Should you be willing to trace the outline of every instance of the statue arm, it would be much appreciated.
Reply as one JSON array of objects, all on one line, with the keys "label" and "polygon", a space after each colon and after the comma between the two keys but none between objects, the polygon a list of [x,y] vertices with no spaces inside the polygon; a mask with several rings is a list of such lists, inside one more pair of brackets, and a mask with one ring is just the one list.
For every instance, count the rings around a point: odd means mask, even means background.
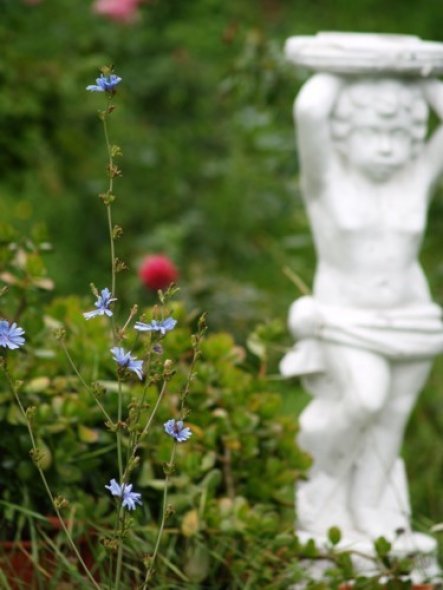
[{"label": "statue arm", "polygon": [[315,188],[320,187],[324,178],[333,147],[331,143],[330,130],[330,117],[343,84],[342,79],[334,75],[322,73],[314,75],[305,83],[296,99],[294,106],[294,119],[297,130],[299,155],[303,178],[307,182],[308,193],[316,192]]},{"label": "statue arm", "polygon": [[443,83],[436,79],[423,81],[421,85],[424,97],[429,106],[434,112],[440,120],[440,124],[434,132],[427,143],[424,154],[426,162],[430,168],[431,176],[433,181],[439,178],[443,175]]}]

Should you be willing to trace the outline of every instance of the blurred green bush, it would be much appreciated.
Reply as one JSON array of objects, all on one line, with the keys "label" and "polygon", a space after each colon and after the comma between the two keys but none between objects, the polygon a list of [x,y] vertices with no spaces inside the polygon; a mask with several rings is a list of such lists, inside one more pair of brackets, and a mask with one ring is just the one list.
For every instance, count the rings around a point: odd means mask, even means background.
[{"label": "blurred green bush", "polygon": [[[198,369],[193,380],[187,421],[194,432],[191,440],[177,450],[177,472],[171,477],[169,501],[175,510],[167,522],[157,574],[158,588],[197,587],[200,583],[212,588],[263,587],[295,580],[299,572],[290,558],[290,548],[298,549],[293,533],[293,483],[304,474],[311,461],[294,443],[297,426],[294,417],[284,415],[281,396],[248,360],[245,350],[226,332],[214,332],[204,340]],[[10,290],[1,298],[3,315],[15,315],[27,332],[26,350],[8,356],[9,372],[22,382],[21,395],[25,407],[36,407],[32,429],[44,456],[41,465],[55,495],[69,499],[66,518],[73,518],[76,535],[91,534],[103,539],[112,527],[115,516],[113,504],[103,486],[116,474],[115,436],[104,427],[103,418],[92,397],[69,364],[53,332],[63,325],[67,333],[66,343],[86,383],[100,382],[108,413],[116,415],[118,385],[106,333],[100,320],[86,322],[82,314],[86,304],[76,296],[57,297],[47,303],[38,299],[43,266],[29,264],[30,252],[16,245],[11,249],[15,253],[1,276],[9,280]],[[143,496],[143,507],[134,514],[136,535],[129,537],[125,551],[132,569],[125,570],[126,584],[143,581],[143,557],[153,551],[161,508],[164,479],[163,466],[169,459],[171,442],[163,431],[163,422],[179,413],[180,393],[187,380],[192,354],[190,343],[195,314],[190,315],[177,303],[172,310],[179,326],[165,338],[158,366],[167,358],[175,359],[175,371],[153,430],[142,446],[140,467],[133,482]],[[30,441],[26,426],[2,373],[0,379],[0,419],[3,435],[0,441],[0,539],[27,538],[32,530],[41,526],[31,513],[52,514],[52,509],[29,456]],[[159,393],[155,384],[148,389],[147,405],[139,420],[144,424]],[[124,386],[124,406],[142,394],[142,385]],[[99,543],[93,544],[97,569],[105,559],[105,549]],[[39,258],[37,246],[27,244],[35,259]],[[34,270],[39,268],[40,278],[36,285]]]}]

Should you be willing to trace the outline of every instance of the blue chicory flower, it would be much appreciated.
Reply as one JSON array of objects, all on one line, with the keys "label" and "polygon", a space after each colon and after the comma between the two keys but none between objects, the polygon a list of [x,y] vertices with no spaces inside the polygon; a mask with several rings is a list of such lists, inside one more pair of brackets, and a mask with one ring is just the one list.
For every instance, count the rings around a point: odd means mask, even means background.
[{"label": "blue chicory flower", "polygon": [[96,303],[94,304],[97,309],[89,312],[83,313],[83,316],[88,320],[94,317],[105,315],[109,317],[113,316],[113,312],[109,309],[109,305],[118,299],[112,298],[110,290],[106,288],[101,291],[101,293],[97,299]]},{"label": "blue chicory flower", "polygon": [[164,429],[166,433],[172,437],[178,442],[184,442],[188,440],[192,436],[192,432],[189,427],[185,427],[182,420],[169,419],[164,425]]},{"label": "blue chicory flower", "polygon": [[25,343],[25,339],[23,338],[24,330],[15,323],[11,323],[6,320],[0,320],[0,346],[7,348],[11,350],[16,349],[23,345]]},{"label": "blue chicory flower", "polygon": [[142,332],[155,332],[157,331],[164,335],[169,331],[173,330],[177,322],[173,317],[169,317],[161,321],[153,320],[149,323],[140,322],[136,322],[134,326],[135,329]]},{"label": "blue chicory flower", "polygon": [[127,508],[129,510],[135,510],[137,504],[142,505],[141,494],[132,491],[133,484],[125,484],[121,485],[117,483],[116,479],[111,479],[110,485],[105,485],[104,487],[109,490],[112,495],[118,497],[122,498],[122,504],[123,508]]},{"label": "blue chicory flower", "polygon": [[113,93],[115,92],[115,88],[123,79],[114,74],[107,75],[101,74],[100,78],[96,78],[96,85],[90,85],[86,87],[86,90],[94,92],[104,92]]},{"label": "blue chicory flower", "polygon": [[121,347],[113,347],[110,351],[112,354],[114,359],[120,367],[124,367],[133,372],[138,376],[140,380],[143,378],[143,360],[138,360],[132,356],[131,352],[127,352]]}]

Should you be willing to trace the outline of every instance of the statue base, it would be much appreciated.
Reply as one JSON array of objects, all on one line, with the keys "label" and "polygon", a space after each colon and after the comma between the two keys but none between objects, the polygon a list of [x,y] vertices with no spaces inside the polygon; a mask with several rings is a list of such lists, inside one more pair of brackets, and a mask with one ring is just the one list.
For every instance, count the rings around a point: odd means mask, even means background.
[{"label": "statue base", "polygon": [[[437,559],[437,543],[432,537],[419,533],[408,532],[398,536],[392,543],[392,547],[389,555],[395,558],[408,558],[414,564],[408,577],[413,583],[412,588],[418,590],[430,590],[439,588],[440,584],[429,583],[429,580],[441,579],[441,571]],[[355,538],[343,538],[333,549],[337,552],[350,552],[352,561],[355,569],[359,574],[368,577],[380,575],[380,567],[373,544],[370,540],[362,535],[360,539],[356,534]],[[326,557],[318,559],[308,559],[302,560],[301,564],[310,579],[315,580],[322,580],[326,571],[334,564]],[[331,551],[331,542],[323,535],[318,535],[302,531],[295,532],[302,544],[312,540],[321,553],[323,549],[325,553]],[[304,590],[307,583],[300,583],[290,587],[290,590]],[[352,588],[352,584],[342,585],[341,590],[347,590]]]}]

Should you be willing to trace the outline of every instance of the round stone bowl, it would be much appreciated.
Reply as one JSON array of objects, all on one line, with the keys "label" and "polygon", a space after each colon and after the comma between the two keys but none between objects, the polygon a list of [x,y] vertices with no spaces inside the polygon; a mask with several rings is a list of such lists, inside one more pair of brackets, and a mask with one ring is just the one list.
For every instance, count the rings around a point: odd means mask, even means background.
[{"label": "round stone bowl", "polygon": [[288,38],[285,45],[285,54],[288,61],[300,68],[317,71],[348,75],[396,75],[411,77],[435,77],[443,74],[443,43],[425,41],[416,36],[383,34],[335,32],[321,32],[313,36],[296,36]]}]

